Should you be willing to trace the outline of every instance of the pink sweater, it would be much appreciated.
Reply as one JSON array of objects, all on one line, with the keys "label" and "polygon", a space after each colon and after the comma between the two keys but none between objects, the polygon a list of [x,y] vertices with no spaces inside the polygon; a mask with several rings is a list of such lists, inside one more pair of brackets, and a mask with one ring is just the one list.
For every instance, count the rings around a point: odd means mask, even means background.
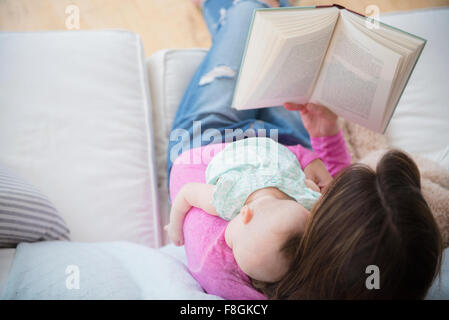
[{"label": "pink sweater", "polygon": [[[249,278],[239,267],[234,258],[232,250],[226,243],[224,236],[228,222],[218,217],[209,214],[197,208],[193,207],[187,214],[184,223],[184,239],[189,271],[207,293],[216,295],[226,299],[266,299],[263,295],[252,287]],[[170,176],[170,196],[173,201],[184,184],[191,182],[205,183],[205,172],[208,164],[213,157],[224,148],[226,144],[214,144],[189,150],[181,154],[174,162]],[[342,133],[340,131],[337,135],[311,139],[311,143],[314,150],[313,152],[299,145],[286,147],[295,154],[303,170],[313,159],[320,158],[333,177],[351,162]]]}]

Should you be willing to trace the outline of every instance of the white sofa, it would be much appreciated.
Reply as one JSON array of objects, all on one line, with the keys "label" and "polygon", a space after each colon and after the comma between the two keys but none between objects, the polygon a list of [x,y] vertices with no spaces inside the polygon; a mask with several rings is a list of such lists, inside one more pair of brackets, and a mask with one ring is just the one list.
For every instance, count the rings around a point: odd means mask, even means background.
[{"label": "white sofa", "polygon": [[[129,241],[156,248],[168,243],[161,229],[167,222],[169,208],[165,167],[165,154],[171,123],[182,95],[194,71],[206,53],[206,49],[185,49],[160,51],[145,61],[139,36],[125,31],[72,31],[60,32],[0,33],[0,160],[47,194],[65,220],[72,234],[72,240],[82,242]],[[391,144],[409,151],[423,154],[449,169],[449,93],[446,86],[449,81],[449,45],[446,32],[449,28],[449,7],[384,15],[383,21],[426,38],[428,42],[410,80],[387,132]],[[14,249],[0,249],[0,293],[14,259]],[[184,264],[182,249],[170,248],[168,251]],[[445,277],[449,277],[447,264]]]},{"label": "white sofa", "polygon": [[[445,8],[431,9],[386,14],[382,16],[382,21],[420,36],[428,40],[424,50],[404,92],[399,104],[386,133],[389,143],[394,146],[410,152],[422,154],[440,164],[449,170],[449,98],[447,87],[449,80],[449,65],[446,61],[449,54],[449,47],[445,30],[449,30],[449,7]],[[168,211],[168,197],[165,167],[166,163],[166,147],[169,137],[170,128],[180,100],[191,77],[207,51],[203,49],[177,49],[159,51],[147,60],[153,109],[153,122],[156,133],[155,153],[158,172],[158,187],[160,200],[161,221],[167,223]],[[164,238],[164,244],[168,239]]]},{"label": "white sofa", "polygon": [[0,92],[0,161],[48,196],[68,225],[73,241],[103,241],[126,240],[151,246],[161,246],[160,237],[152,126],[151,107],[144,52],[138,35],[124,31],[78,31],[72,32],[57,31],[47,32],[0,33]]}]

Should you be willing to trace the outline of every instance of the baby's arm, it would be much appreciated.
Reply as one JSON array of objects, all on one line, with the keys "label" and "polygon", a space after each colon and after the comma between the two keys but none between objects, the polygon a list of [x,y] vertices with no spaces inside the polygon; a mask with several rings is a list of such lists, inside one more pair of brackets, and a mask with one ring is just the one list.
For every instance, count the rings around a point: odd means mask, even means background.
[{"label": "baby's arm", "polygon": [[218,215],[217,211],[211,203],[215,186],[208,184],[192,182],[193,183],[188,183],[183,186],[177,195],[172,205],[170,216],[170,223],[164,228],[167,230],[169,237],[174,244],[179,246],[184,244],[183,229],[184,220],[187,213],[192,207],[197,207],[212,215]]}]

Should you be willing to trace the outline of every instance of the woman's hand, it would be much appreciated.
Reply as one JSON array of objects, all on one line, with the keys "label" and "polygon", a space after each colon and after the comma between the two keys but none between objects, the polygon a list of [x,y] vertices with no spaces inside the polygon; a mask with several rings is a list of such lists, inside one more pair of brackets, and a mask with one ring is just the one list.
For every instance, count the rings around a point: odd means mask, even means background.
[{"label": "woman's hand", "polygon": [[307,179],[311,180],[319,187],[321,194],[327,186],[333,179],[323,163],[320,159],[316,159],[312,161],[304,168],[304,172]]},{"label": "woman's hand", "polygon": [[327,108],[323,106],[310,103],[304,105],[287,102],[283,106],[288,110],[295,111],[299,111],[304,125],[308,132],[311,137],[316,137],[331,136],[337,134],[339,131],[338,121],[338,116],[331,111]]}]

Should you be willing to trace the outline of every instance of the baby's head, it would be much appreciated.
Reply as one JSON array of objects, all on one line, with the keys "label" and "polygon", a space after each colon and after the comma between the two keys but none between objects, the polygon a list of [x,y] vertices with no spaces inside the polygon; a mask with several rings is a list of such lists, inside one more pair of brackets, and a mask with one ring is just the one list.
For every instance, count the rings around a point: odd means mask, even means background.
[{"label": "baby's head", "polygon": [[271,283],[279,281],[286,273],[293,259],[284,250],[285,245],[290,238],[300,235],[304,230],[308,218],[309,212],[295,201],[291,200],[280,199],[270,196],[261,196],[243,207],[240,212],[241,213],[231,220],[226,230],[225,238],[228,245],[232,248],[235,259],[242,271],[251,278],[262,282]]}]

